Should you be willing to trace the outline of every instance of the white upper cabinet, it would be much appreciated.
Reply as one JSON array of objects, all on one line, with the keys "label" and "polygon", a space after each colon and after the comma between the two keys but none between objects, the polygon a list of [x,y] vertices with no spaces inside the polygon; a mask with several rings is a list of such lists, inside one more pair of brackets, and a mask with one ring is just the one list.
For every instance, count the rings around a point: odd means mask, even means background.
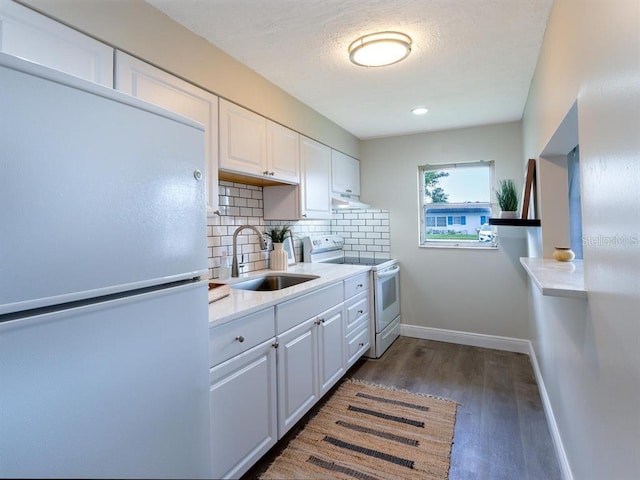
[{"label": "white upper cabinet", "polygon": [[266,174],[266,118],[225,100],[220,99],[220,169],[257,176]]},{"label": "white upper cabinet", "polygon": [[331,148],[301,135],[300,148],[301,182],[300,187],[300,199],[301,217],[311,219],[330,219],[332,215],[331,202]]},{"label": "white upper cabinet", "polygon": [[116,63],[115,88],[123,92],[185,116],[202,124],[205,130],[205,151],[207,206],[207,215],[217,214],[218,206],[218,97],[209,92],[142,61],[120,51],[116,51]]},{"label": "white upper cabinet", "polygon": [[296,184],[300,183],[300,135],[296,132],[274,122],[267,120],[267,158],[266,170],[268,175],[276,179]]},{"label": "white upper cabinet", "polygon": [[103,85],[112,88],[113,84],[113,49],[107,45],[10,0],[0,0],[0,51]]},{"label": "white upper cabinet", "polygon": [[358,160],[333,149],[331,153],[332,163],[332,192],[358,196],[360,195],[360,168]]},{"label": "white upper cabinet", "polygon": [[331,149],[328,147],[301,135],[300,140],[300,185],[265,186],[263,190],[264,220],[330,219],[332,215],[331,198]]},{"label": "white upper cabinet", "polygon": [[299,134],[264,117],[223,99],[220,100],[220,169],[227,172],[258,178],[262,180],[295,184],[299,183]]}]

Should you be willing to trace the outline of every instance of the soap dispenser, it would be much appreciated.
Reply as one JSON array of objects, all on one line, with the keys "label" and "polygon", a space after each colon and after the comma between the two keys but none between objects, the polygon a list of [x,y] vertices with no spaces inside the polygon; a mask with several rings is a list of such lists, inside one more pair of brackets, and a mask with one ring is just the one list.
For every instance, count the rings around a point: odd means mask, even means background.
[{"label": "soap dispenser", "polygon": [[226,251],[223,251],[221,255],[220,265],[219,272],[219,279],[221,280],[225,280],[229,278],[230,274],[230,269],[228,256]]}]

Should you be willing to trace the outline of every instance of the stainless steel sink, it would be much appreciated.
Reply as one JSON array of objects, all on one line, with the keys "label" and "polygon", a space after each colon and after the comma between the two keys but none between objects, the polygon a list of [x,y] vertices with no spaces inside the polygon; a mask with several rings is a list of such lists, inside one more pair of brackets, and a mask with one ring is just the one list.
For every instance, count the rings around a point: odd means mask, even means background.
[{"label": "stainless steel sink", "polygon": [[254,278],[233,284],[232,283],[230,288],[257,291],[274,291],[279,290],[306,282],[315,279],[319,278],[319,276],[311,275],[274,274],[273,274],[270,274]]}]

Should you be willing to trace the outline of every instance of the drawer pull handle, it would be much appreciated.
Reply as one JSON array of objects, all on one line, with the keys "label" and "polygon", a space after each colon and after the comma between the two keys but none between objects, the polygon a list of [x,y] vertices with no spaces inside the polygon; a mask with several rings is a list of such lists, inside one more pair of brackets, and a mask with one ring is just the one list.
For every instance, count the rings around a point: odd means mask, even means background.
[{"label": "drawer pull handle", "polygon": [[242,336],[238,336],[237,335],[236,340],[241,343],[245,341],[245,338]]}]

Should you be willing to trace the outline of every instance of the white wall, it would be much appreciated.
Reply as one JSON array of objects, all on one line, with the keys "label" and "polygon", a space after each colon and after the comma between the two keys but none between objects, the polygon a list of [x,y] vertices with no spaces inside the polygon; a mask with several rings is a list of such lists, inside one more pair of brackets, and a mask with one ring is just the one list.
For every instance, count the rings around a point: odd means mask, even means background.
[{"label": "white wall", "polygon": [[526,255],[526,236],[522,228],[502,227],[498,231],[500,247],[497,251],[477,250],[419,248],[418,166],[427,163],[444,163],[489,160],[495,161],[497,179],[514,178],[521,183],[524,176],[524,163],[522,152],[521,123],[512,123],[363,141],[361,147],[362,166],[361,171],[362,197],[374,206],[389,209],[391,223],[391,255],[401,262],[401,304],[403,324],[518,338],[528,338],[527,280],[518,258]]},{"label": "white wall", "polygon": [[[523,119],[524,157],[539,157],[576,100],[581,161],[585,284],[588,291],[588,301],[543,297],[532,287],[532,339],[561,438],[575,479],[640,479],[640,115],[640,3],[636,0],[555,0]],[[531,239],[532,252],[541,252],[540,236]],[[554,195],[542,181],[540,195]]]}]

